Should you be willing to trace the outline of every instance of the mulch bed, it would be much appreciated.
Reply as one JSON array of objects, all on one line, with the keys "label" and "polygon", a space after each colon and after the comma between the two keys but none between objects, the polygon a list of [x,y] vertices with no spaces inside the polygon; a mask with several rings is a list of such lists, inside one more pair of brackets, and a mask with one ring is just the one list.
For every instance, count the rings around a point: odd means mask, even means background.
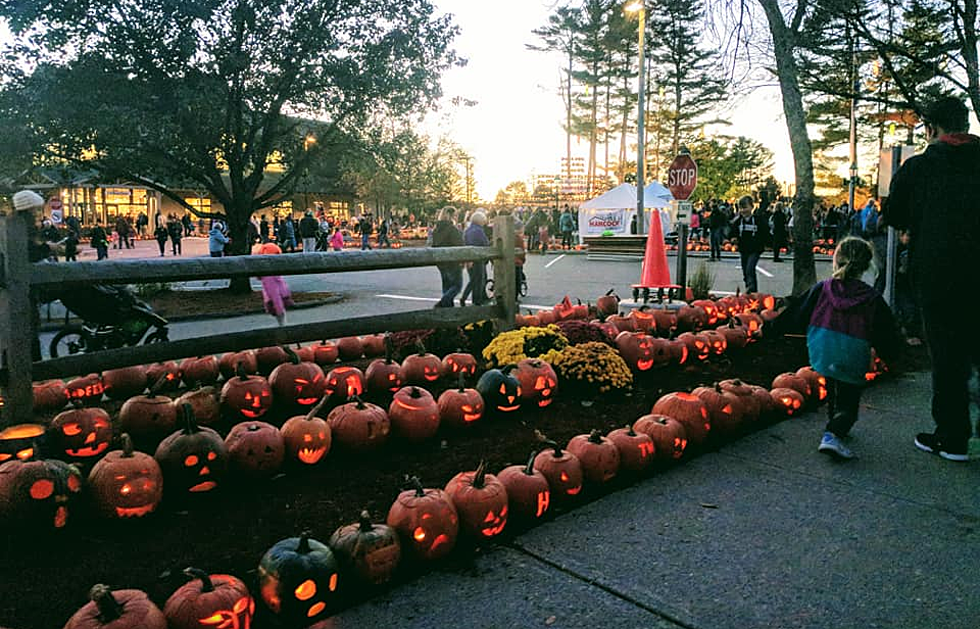
[{"label": "mulch bed", "polygon": [[[254,588],[257,563],[265,551],[277,541],[307,529],[324,543],[338,525],[356,521],[361,508],[369,508],[376,521],[383,521],[407,474],[418,475],[426,487],[442,487],[457,472],[474,469],[482,457],[494,473],[509,464],[524,462],[535,443],[533,433],[536,428],[563,445],[570,437],[598,428],[606,432],[646,415],[659,395],[733,377],[768,387],[775,375],[805,365],[806,355],[803,339],[767,339],[719,361],[652,372],[638,381],[631,396],[600,400],[588,408],[561,391],[554,404],[542,412],[528,412],[505,419],[482,420],[465,431],[441,434],[430,443],[407,447],[393,438],[384,450],[371,456],[347,454],[335,448],[316,469],[291,470],[271,480],[228,486],[192,505],[163,504],[157,513],[138,521],[108,522],[87,511],[89,500],[81,500],[65,530],[3,535],[0,551],[5,560],[0,617],[1,624],[25,629],[59,627],[84,603],[90,586],[100,581],[116,588],[143,588],[159,606],[185,580],[180,571],[188,566],[237,575]],[[475,550],[462,544],[438,569],[466,571]],[[596,499],[608,491],[635,483],[637,478],[622,477],[600,491],[586,486],[576,505]],[[254,627],[261,629],[278,626],[260,604]],[[404,563],[396,582],[414,577],[427,568]],[[928,363],[923,350],[912,350],[907,367],[922,368]],[[345,604],[357,604],[371,593],[346,591]],[[120,403],[106,403],[105,408],[114,415]],[[285,419],[281,414],[264,419],[278,424]],[[554,515],[574,506],[552,508]],[[503,540],[519,531],[508,528]]]},{"label": "mulch bed", "polygon": [[[261,290],[245,294],[235,294],[223,289],[203,291],[166,290],[158,293],[147,300],[156,313],[165,318],[187,317],[220,313],[225,317],[229,313],[238,313],[243,314],[263,311],[263,302]],[[316,302],[335,297],[335,293],[323,292],[298,292],[293,294],[294,303],[300,304]]]}]

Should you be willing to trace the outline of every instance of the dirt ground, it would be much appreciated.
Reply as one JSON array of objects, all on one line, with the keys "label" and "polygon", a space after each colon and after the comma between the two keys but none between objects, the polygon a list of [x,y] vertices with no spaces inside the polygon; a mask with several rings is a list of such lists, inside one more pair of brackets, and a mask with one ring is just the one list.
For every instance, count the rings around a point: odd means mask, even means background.
[{"label": "dirt ground", "polygon": [[[256,291],[246,294],[233,294],[225,290],[202,291],[162,290],[146,300],[161,317],[170,318],[204,315],[212,315],[216,313],[250,313],[263,311],[262,291]],[[294,302],[300,304],[320,301],[336,296],[331,292],[298,292],[292,295]]]}]

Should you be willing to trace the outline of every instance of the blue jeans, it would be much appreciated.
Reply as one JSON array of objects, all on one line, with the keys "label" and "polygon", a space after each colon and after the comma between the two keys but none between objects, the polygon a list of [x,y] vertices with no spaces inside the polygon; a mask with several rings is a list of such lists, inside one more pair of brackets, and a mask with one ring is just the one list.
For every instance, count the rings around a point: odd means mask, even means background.
[{"label": "blue jeans", "polygon": [[711,258],[721,259],[722,247],[724,239],[724,232],[720,229],[713,229],[710,234]]},{"label": "blue jeans", "polygon": [[475,305],[481,305],[487,302],[486,289],[486,267],[484,262],[480,261],[473,263],[468,270],[469,281],[465,289],[461,298],[464,300],[472,294],[472,303]]},{"label": "blue jeans", "polygon": [[746,252],[742,251],[740,254],[743,277],[743,281],[745,285],[746,292],[751,293],[758,291],[758,287],[756,269],[757,264],[761,256],[761,252]]},{"label": "blue jeans", "polygon": [[362,234],[362,241],[361,250],[368,250],[373,248],[369,245],[370,234]]},{"label": "blue jeans", "polygon": [[462,291],[463,283],[462,268],[457,263],[449,266],[443,266],[439,267],[443,292],[442,297],[435,307],[452,307],[456,296]]}]

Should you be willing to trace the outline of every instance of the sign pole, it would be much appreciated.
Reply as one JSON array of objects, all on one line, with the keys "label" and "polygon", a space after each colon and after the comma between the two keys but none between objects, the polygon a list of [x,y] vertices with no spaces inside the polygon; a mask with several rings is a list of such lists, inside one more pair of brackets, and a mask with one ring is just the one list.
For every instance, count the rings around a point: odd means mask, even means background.
[{"label": "sign pole", "polygon": [[681,294],[680,299],[684,299],[686,295],[687,251],[688,228],[693,207],[692,203],[688,201],[697,185],[697,165],[686,147],[682,147],[668,169],[668,186],[674,199],[671,206],[675,209],[676,222],[678,226],[678,257],[675,284],[679,285]]},{"label": "sign pole", "polygon": [[[895,300],[895,285],[897,266],[897,234],[895,228],[889,226],[887,233],[887,241],[885,261],[885,288],[883,297],[889,306],[894,306]],[[894,179],[894,176],[900,167],[902,162],[902,147],[893,147],[891,150],[892,154],[891,161],[891,176],[890,181]]]}]

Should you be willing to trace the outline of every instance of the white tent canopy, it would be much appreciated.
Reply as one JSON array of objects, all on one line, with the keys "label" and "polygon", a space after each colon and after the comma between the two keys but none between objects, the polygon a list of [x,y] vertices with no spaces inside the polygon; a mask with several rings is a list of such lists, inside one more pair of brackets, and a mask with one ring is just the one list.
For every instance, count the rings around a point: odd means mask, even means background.
[{"label": "white tent canopy", "polygon": [[[595,198],[581,204],[579,212],[579,239],[589,236],[596,236],[608,232],[619,235],[628,235],[631,231],[630,226],[636,214],[637,196],[637,188],[634,184],[624,183]],[[659,183],[652,182],[644,187],[644,205],[646,209],[668,207],[672,198],[669,190]],[[650,214],[645,213],[647,228]],[[668,225],[664,225],[664,232],[669,231]],[[665,212],[661,211],[662,223]]]}]

